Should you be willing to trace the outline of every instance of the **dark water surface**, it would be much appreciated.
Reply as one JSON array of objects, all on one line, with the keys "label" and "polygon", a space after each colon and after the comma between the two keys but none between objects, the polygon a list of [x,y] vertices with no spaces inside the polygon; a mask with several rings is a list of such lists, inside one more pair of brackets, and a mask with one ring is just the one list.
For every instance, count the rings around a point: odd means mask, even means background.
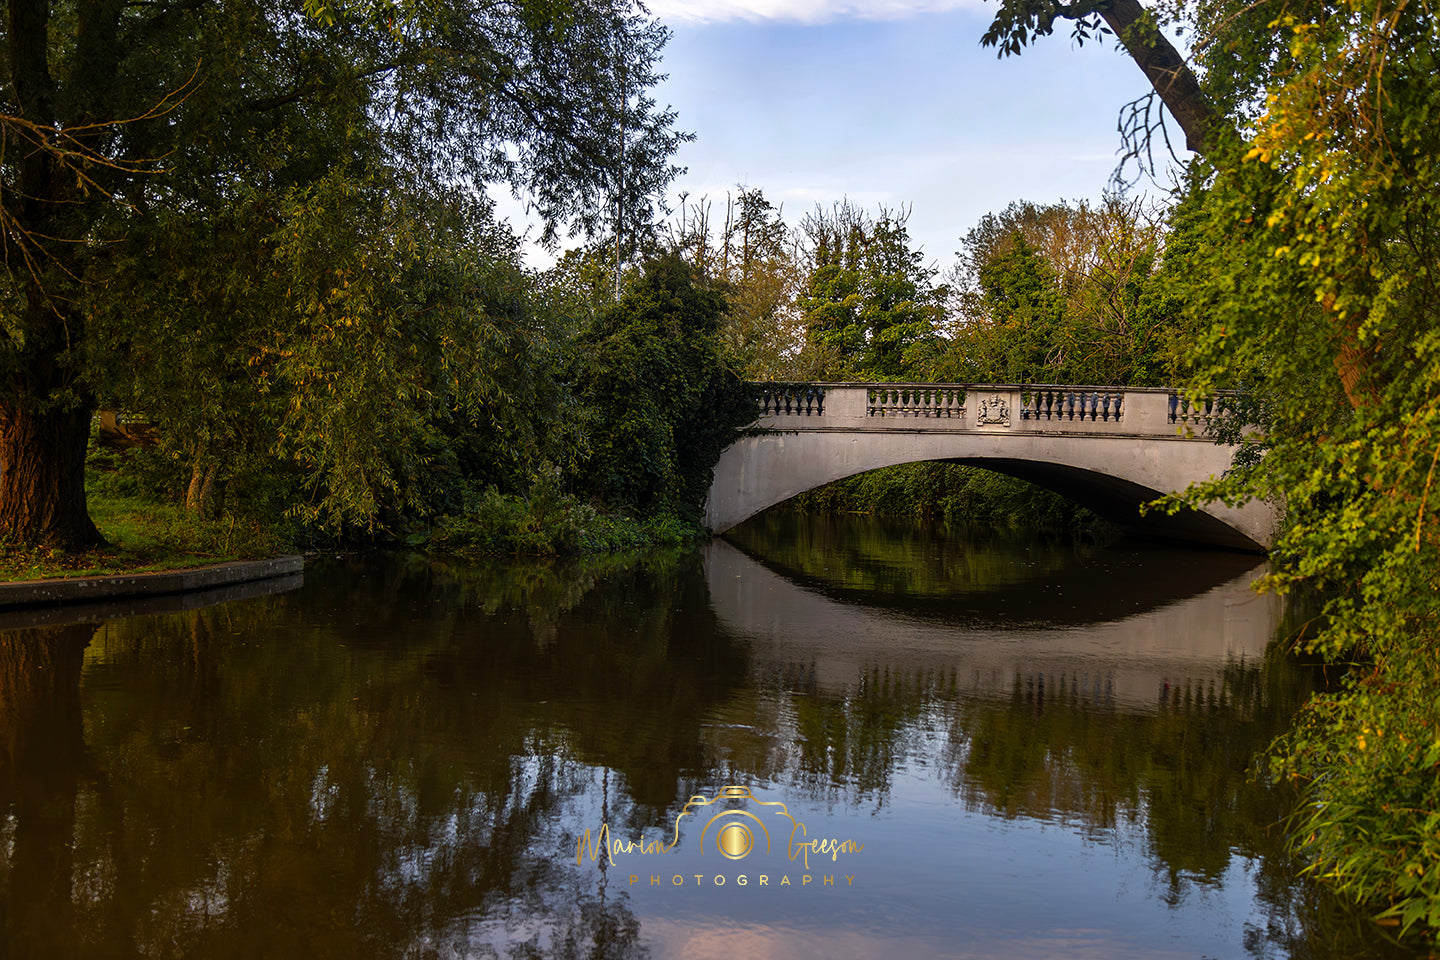
[{"label": "dark water surface", "polygon": [[1247,778],[1250,765],[1319,681],[1269,644],[1283,618],[1278,602],[1249,593],[1254,557],[1126,545],[1110,548],[937,534],[860,520],[806,521],[777,514],[696,553],[574,569],[512,564],[466,569],[406,556],[311,562],[301,589],[178,613],[0,632],[0,958],[139,957],[1052,958],[1408,957],[1382,930],[1298,879],[1277,827],[1293,798]]}]

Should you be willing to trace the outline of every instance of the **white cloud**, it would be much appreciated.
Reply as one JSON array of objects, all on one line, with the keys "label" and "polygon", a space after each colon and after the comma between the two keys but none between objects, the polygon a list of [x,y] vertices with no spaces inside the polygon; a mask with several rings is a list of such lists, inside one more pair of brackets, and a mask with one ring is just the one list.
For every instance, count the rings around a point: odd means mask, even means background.
[{"label": "white cloud", "polygon": [[647,0],[646,7],[660,21],[706,23],[741,20],[753,22],[768,21],[784,21],[814,24],[846,19],[865,20],[898,20],[922,14],[942,12],[959,8],[980,9],[984,0]]}]

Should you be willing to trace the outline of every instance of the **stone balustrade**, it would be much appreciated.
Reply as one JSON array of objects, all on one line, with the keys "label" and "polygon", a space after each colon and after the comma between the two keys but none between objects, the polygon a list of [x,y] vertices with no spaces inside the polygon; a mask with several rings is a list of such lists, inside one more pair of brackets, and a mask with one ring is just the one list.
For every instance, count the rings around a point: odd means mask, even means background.
[{"label": "stone balustrade", "polygon": [[1067,434],[1071,433],[1201,439],[1225,413],[1223,398],[1193,402],[1173,388],[1123,388],[1087,385],[1030,385],[818,382],[760,384],[760,415],[757,426],[783,430],[880,430]]}]

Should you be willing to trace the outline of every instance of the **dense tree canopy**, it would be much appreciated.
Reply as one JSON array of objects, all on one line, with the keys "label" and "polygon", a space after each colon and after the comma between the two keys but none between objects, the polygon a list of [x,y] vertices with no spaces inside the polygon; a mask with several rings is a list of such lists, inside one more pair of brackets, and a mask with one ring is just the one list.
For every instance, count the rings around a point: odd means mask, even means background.
[{"label": "dense tree canopy", "polygon": [[753,380],[792,379],[795,357],[804,345],[804,329],[793,306],[805,267],[798,239],[783,219],[783,211],[770,203],[759,188],[741,186],[735,196],[727,195],[722,223],[707,198],[693,201],[683,196],[678,221],[671,229],[671,244],[688,262],[727,291],[727,309],[719,330],[725,353]]},{"label": "dense tree canopy", "polygon": [[827,210],[819,207],[801,224],[811,261],[810,274],[798,303],[812,343],[836,356],[835,378],[901,380],[913,369],[919,357],[933,350],[947,290],[932,283],[938,271],[926,262],[923,252],[912,248],[906,224],[908,211],[893,212],[882,208],[876,218],[844,201]]},{"label": "dense tree canopy", "polygon": [[1163,264],[1166,237],[1161,221],[1138,201],[1110,200],[1100,205],[1013,203],[1003,211],[986,215],[965,237],[952,277],[952,341],[931,372],[940,379],[974,382],[1157,385],[1172,382],[1177,372],[1175,352],[1178,305],[1169,294]]},{"label": "dense tree canopy", "polygon": [[600,496],[605,502],[637,512],[667,512],[697,517],[702,513],[714,465],[737,429],[755,419],[753,392],[722,362],[719,332],[726,304],[723,294],[708,277],[673,254],[651,261],[617,302],[603,311],[581,340],[587,360],[576,385],[584,407],[596,420],[588,454],[576,477],[578,487]]},{"label": "dense tree canopy", "polygon": [[[652,223],[650,204],[677,171],[667,162],[682,137],[645,92],[653,83],[664,30],[618,2],[308,6],[268,2],[73,5],[49,0],[18,0],[7,7],[0,112],[5,148],[0,176],[0,212],[6,269],[0,316],[0,536],[77,547],[98,538],[86,515],[81,468],[90,415],[102,392],[166,409],[198,467],[223,450],[274,449],[315,478],[313,512],[352,519],[373,516],[381,500],[400,500],[438,414],[475,417],[474,394],[510,397],[482,355],[507,355],[526,334],[502,279],[514,256],[476,201],[489,184],[507,182],[529,199],[551,238],[564,230],[594,232],[624,214],[632,237]],[[165,372],[152,368],[158,350],[177,361]],[[275,446],[257,425],[267,421],[281,432]]]},{"label": "dense tree canopy", "polygon": [[750,380],[897,380],[921,375],[940,348],[949,288],[934,282],[939,270],[912,244],[907,225],[909,211],[880,208],[874,214],[846,200],[813,209],[792,228],[758,188],[741,186],[738,197],[728,197],[723,222],[718,222],[707,199],[683,203],[680,219],[671,229],[671,245],[683,258],[725,290],[728,306],[719,334],[727,355]]},{"label": "dense tree canopy", "polygon": [[[1305,2],[1246,4],[1224,0],[1181,9],[1179,25],[1190,29],[1197,63],[1172,70],[1178,87],[1151,76],[1156,89],[1202,154],[1173,223],[1187,260],[1177,276],[1189,303],[1197,393],[1225,386],[1245,389],[1247,411],[1260,427],[1264,456],[1195,492],[1196,497],[1276,497],[1285,503],[1286,521],[1270,583],[1281,588],[1315,587],[1328,599],[1324,623],[1303,640],[1335,658],[1361,658],[1342,693],[1313,700],[1306,721],[1286,744],[1278,769],[1309,784],[1309,799],[1297,824],[1297,841],[1323,877],[1359,898],[1377,897],[1406,927],[1418,921],[1440,931],[1440,776],[1440,632],[1440,491],[1434,480],[1440,449],[1440,303],[1435,278],[1440,266],[1440,82],[1435,78],[1440,28],[1430,8],[1407,3]],[[1136,41],[1155,34],[1162,18],[1151,13],[1117,24],[1114,3],[1064,8],[1007,0],[986,39],[1014,51],[1021,41],[1050,30],[1056,16],[1102,17],[1140,62]],[[1204,104],[1199,124],[1177,97]]]}]

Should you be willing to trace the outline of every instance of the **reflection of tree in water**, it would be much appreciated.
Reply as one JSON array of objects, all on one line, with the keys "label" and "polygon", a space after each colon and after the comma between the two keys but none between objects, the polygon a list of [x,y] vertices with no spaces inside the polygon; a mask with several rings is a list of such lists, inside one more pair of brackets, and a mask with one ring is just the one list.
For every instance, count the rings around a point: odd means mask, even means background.
[{"label": "reflection of tree in water", "polygon": [[1247,859],[1267,925],[1246,930],[1247,949],[1255,956],[1321,957],[1410,955],[1375,953],[1375,930],[1361,915],[1299,877],[1300,865],[1285,851],[1283,821],[1295,801],[1292,791],[1256,780],[1250,768],[1314,688],[1315,674],[1286,659],[1275,644],[1264,663],[1230,662],[1214,681],[1161,686],[1151,712],[1127,712],[1067,677],[1017,676],[1009,699],[991,700],[959,695],[954,671],[870,668],[841,694],[816,686],[813,671],[798,663],[776,667],[766,679],[786,703],[784,723],[793,724],[795,744],[772,743],[770,752],[720,741],[712,748],[725,755],[757,757],[753,776],[853,806],[884,803],[899,772],[915,762],[940,764],[943,778],[966,808],[1007,819],[1024,818],[1064,823],[1095,837],[1139,838],[1151,856],[1161,900],[1173,905],[1222,885],[1236,855]]},{"label": "reflection of tree in water", "polygon": [[725,537],[746,552],[787,575],[841,589],[862,591],[872,596],[945,597],[994,589],[1073,566],[1076,557],[1094,549],[1065,538],[1035,534],[1022,539],[1016,534],[1001,535],[983,528],[929,528],[912,522],[872,517],[837,518],[771,509],[729,531]]},{"label": "reflection of tree in water", "polygon": [[71,891],[78,856],[71,845],[81,779],[90,775],[81,717],[79,686],[84,649],[95,629],[84,625],[27,629],[0,633],[0,956],[17,958],[78,955]]},{"label": "reflection of tree in water", "polygon": [[[473,606],[467,584],[438,583],[435,569],[372,576],[347,596],[316,591],[179,615],[109,623],[95,638],[80,699],[83,638],[69,645],[68,672],[49,669],[50,687],[32,690],[37,672],[19,663],[53,647],[5,645],[3,828],[16,839],[1,900],[9,956],[391,957],[483,955],[618,958],[645,955],[627,897],[595,889],[595,872],[573,866],[575,809],[591,788],[591,756],[622,772],[633,796],[656,807],[625,811],[630,819],[658,820],[700,758],[698,727],[708,707],[746,673],[746,665],[709,626],[698,570],[674,566],[627,575],[574,602],[549,636],[537,635],[530,610]],[[74,920],[34,899],[56,884],[19,884],[38,870],[64,879],[57,904],[73,904]],[[34,812],[34,794],[60,799],[55,823]],[[46,853],[48,867],[27,858],[31,836]],[[82,772],[87,739],[96,770]]]}]

